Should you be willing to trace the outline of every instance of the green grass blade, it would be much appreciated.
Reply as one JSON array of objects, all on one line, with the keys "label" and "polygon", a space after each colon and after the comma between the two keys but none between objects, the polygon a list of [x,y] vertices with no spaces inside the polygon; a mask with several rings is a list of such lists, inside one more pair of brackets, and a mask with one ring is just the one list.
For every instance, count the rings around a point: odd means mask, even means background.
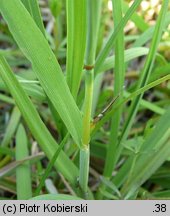
[{"label": "green grass blade", "polygon": [[86,29],[87,27],[86,22],[86,18],[87,4],[86,0],[75,0],[73,1],[67,0],[67,64],[66,68],[67,74],[67,81],[71,91],[72,94],[76,99],[79,88],[83,69],[84,65],[84,61],[86,42]]},{"label": "green grass blade", "polygon": [[0,94],[0,101],[2,101],[6,103],[13,104],[14,106],[14,100],[11,98],[3,94]]},{"label": "green grass blade", "polygon": [[[144,32],[139,36],[133,45],[133,47],[137,47],[142,46],[148,42],[153,36],[155,28],[155,26],[152,26],[150,27]],[[169,11],[166,15],[166,17],[164,25],[164,29],[166,29],[169,24],[170,20],[170,13]]]},{"label": "green grass blade", "polygon": [[[42,88],[42,87],[35,83],[32,83],[25,79],[20,76],[16,76],[19,82],[20,82],[22,86],[29,96],[35,99],[40,102],[45,102],[47,99],[47,97]],[[0,90],[2,90],[6,92],[8,92],[8,89],[3,80],[0,77]]]},{"label": "green grass blade", "polygon": [[[43,89],[59,114],[73,138],[78,145],[81,145],[82,123],[82,119],[81,114],[71,94],[63,74],[54,54],[51,50],[46,40],[33,20],[30,15],[20,1],[16,0],[7,0],[9,1],[2,0],[0,3],[0,10],[4,18],[8,24],[10,30],[16,41],[23,52],[30,61]],[[16,14],[14,19],[13,14]],[[24,24],[27,23],[27,25]]]},{"label": "green grass blade", "polygon": [[150,77],[149,81],[154,81],[158,79],[163,76],[168,75],[170,70],[170,65],[168,62],[168,64],[158,67],[155,68]]},{"label": "green grass blade", "polygon": [[[136,58],[147,55],[149,51],[149,49],[144,47],[137,47],[135,48],[131,48],[124,51],[124,59],[125,63],[130,61]],[[115,68],[115,55],[108,57],[105,61],[101,67],[99,71],[96,71],[96,74],[99,73],[107,71],[111,69]]]},{"label": "green grass blade", "polygon": [[15,153],[14,155],[14,150],[13,149],[11,150],[10,148],[6,147],[1,147],[0,145],[0,154],[9,155],[10,157],[14,157]]},{"label": "green grass blade", "polygon": [[95,71],[101,70],[100,69],[100,68],[113,47],[118,36],[120,31],[123,29],[129,20],[140,4],[142,0],[136,0],[128,10],[127,12],[123,18],[117,26],[111,35],[108,39],[108,40],[105,45],[102,51],[100,52],[98,57],[97,58],[95,66]]},{"label": "green grass blade", "polygon": [[128,97],[124,99],[119,103],[115,105],[113,105],[112,109],[100,120],[102,121],[100,121],[96,124],[94,129],[92,130],[92,134],[95,134],[98,129],[108,120],[110,119],[115,112],[115,110],[119,109],[119,105],[120,106],[123,104],[127,103],[129,101],[133,100],[133,98],[142,94],[148,90],[168,80],[170,80],[170,75],[166,75],[168,76],[165,76],[155,81],[150,83],[130,94]]},{"label": "green grass blade", "polygon": [[20,119],[21,115],[19,109],[16,107],[15,106],[12,112],[10,120],[6,129],[5,134],[1,143],[2,148],[3,147],[7,147],[9,144],[18,126]]},{"label": "green grass blade", "polygon": [[[117,103],[122,100],[123,96],[124,80],[125,74],[124,53],[124,45],[125,47],[124,40],[124,32],[125,31],[121,30],[118,35],[118,37],[115,42],[115,60],[114,81],[114,95],[116,98],[119,94],[119,99],[115,102]],[[111,177],[115,161],[116,151],[118,140],[119,128],[121,119],[122,111],[122,107],[119,107],[119,108],[112,117],[111,130],[107,152],[104,171],[104,176],[109,177]],[[121,1],[113,0],[112,0],[113,6],[113,16],[115,25],[115,29],[117,26],[122,18],[122,5]]]},{"label": "green grass blade", "polygon": [[[55,151],[57,150],[58,146],[57,144],[47,129],[41,119],[39,115],[28,96],[26,94],[20,84],[15,77],[4,58],[0,55],[0,75],[3,79],[9,89],[11,94],[15,100],[18,107],[30,130],[37,141],[49,159],[49,161],[52,157]],[[62,173],[65,178],[68,179],[71,184],[75,185],[77,181],[78,172],[77,168],[66,155],[64,152],[60,152],[59,158],[58,159],[55,164],[55,168]]]},{"label": "green grass blade", "polygon": [[170,153],[170,122],[166,120],[170,118],[170,109],[168,109],[165,113],[160,119],[156,125],[155,128],[151,134],[142,145],[137,157],[136,162],[134,165],[131,176],[129,178],[122,189],[122,192],[123,196],[129,196],[129,193],[134,193],[134,191],[138,188],[154,173],[156,169],[158,169],[161,164],[169,157]]},{"label": "green grass blade", "polygon": [[[160,114],[158,115],[163,115],[165,111],[166,110],[157,105],[146,100],[142,99],[141,99],[140,103],[141,107],[145,107],[143,108],[153,111],[155,113]],[[125,91],[124,92],[124,96],[127,97],[131,94],[130,93]]]},{"label": "green grass blade", "polygon": [[[141,16],[136,13],[134,13],[131,18],[131,20],[135,23],[136,27],[138,27],[139,30],[143,32],[147,30],[149,27],[149,25],[145,22]],[[123,0],[122,0],[123,12],[126,13],[129,8],[128,3]]]},{"label": "green grass blade", "polygon": [[[44,153],[40,152],[42,153],[35,154],[37,155],[29,156],[21,160],[19,160],[9,163],[8,164],[3,166],[0,170],[0,178],[2,178],[6,176],[10,176],[8,175],[13,174],[17,167],[28,161],[30,161],[30,164],[32,164],[36,162],[38,159],[38,161],[43,158],[44,158]],[[15,157],[15,152],[14,155]]]},{"label": "green grass blade", "polygon": [[113,192],[111,193],[115,193],[120,199],[121,195],[118,189],[113,183],[114,182],[109,181],[109,179],[102,176],[101,178],[101,182],[108,188]]},{"label": "green grass blade", "polygon": [[[168,7],[168,0],[164,0],[161,11],[158,18],[154,33],[153,39],[151,45],[150,50],[145,63],[144,68],[141,73],[138,85],[138,89],[141,88],[146,85],[150,76],[153,66],[154,61],[155,59],[157,48],[161,38],[165,20],[166,14]],[[129,131],[131,127],[139,106],[140,101],[143,95],[143,93],[135,98],[134,99],[131,105],[129,112],[128,117],[126,121],[125,125],[122,132],[120,142],[121,142],[127,138]]]},{"label": "green grass blade", "polygon": [[39,184],[35,192],[34,196],[38,196],[39,195],[41,190],[45,183],[45,181],[48,177],[50,172],[56,161],[62,149],[66,143],[66,142],[68,138],[68,133],[65,138],[63,140],[59,146],[59,147],[53,156],[46,169],[44,174],[41,179]]},{"label": "green grass blade", "polygon": [[4,188],[5,190],[11,193],[16,194],[16,188],[14,183],[11,183],[11,181],[7,181],[7,179],[3,180],[0,180],[0,184],[2,189]]},{"label": "green grass blade", "polygon": [[155,192],[154,191],[153,196],[157,198],[156,199],[161,197],[162,201],[164,199],[165,200],[170,198],[170,190],[163,190],[165,191],[161,191]]},{"label": "green grass blade", "polygon": [[21,0],[24,5],[31,15],[39,28],[44,35],[45,35],[45,31],[41,15],[40,10],[38,3],[38,0]]},{"label": "green grass blade", "polygon": [[67,72],[66,76],[68,85],[71,91],[72,88],[72,85],[71,80],[72,82],[73,65],[73,61],[74,45],[73,47],[74,41],[74,1],[72,1],[66,0],[67,18],[67,53],[66,68],[66,72]]},{"label": "green grass blade", "polygon": [[[32,191],[31,174],[31,170],[29,162],[25,162],[25,163],[19,166],[16,170],[16,175],[17,193],[17,199],[20,200],[26,200],[31,198],[32,196]],[[28,149],[28,142],[26,134],[24,127],[20,124],[17,131],[16,138],[16,160],[22,160],[29,156]]]}]

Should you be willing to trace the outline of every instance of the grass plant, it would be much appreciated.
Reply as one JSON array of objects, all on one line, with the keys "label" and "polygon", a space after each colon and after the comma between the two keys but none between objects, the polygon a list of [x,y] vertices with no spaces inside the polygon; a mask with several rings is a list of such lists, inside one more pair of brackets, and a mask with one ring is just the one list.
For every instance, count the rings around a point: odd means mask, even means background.
[{"label": "grass plant", "polygon": [[[170,17],[168,0],[163,0],[157,7],[161,10],[152,19],[152,23],[147,23],[142,6],[142,0],[135,0],[128,5],[128,1],[106,0],[57,0],[43,1],[45,5],[42,6],[38,0],[0,0],[0,12],[2,17],[0,21],[0,106],[2,114],[0,118],[0,194],[1,198],[28,199],[38,200],[43,199],[106,199],[123,199],[170,198],[169,172],[170,146],[170,91],[170,66],[166,46],[169,46],[170,35],[168,29]],[[45,19],[43,8],[48,9],[49,17]],[[107,8],[111,4],[113,8]]]}]

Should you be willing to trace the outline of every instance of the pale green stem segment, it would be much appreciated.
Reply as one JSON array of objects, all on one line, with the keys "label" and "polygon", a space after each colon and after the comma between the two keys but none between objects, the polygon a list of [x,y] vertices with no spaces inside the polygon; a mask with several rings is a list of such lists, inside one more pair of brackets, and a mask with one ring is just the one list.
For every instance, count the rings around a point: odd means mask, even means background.
[{"label": "pale green stem segment", "polygon": [[[28,160],[27,162],[25,162],[16,169],[16,176],[17,194],[17,199],[20,200],[26,200],[31,198],[32,197],[32,193],[31,174],[31,168]],[[26,134],[24,127],[20,124],[17,131],[16,138],[16,160],[22,160],[29,156],[28,147],[28,142]]]},{"label": "pale green stem segment", "polygon": [[90,157],[89,146],[88,144],[85,148],[80,150],[80,165],[79,170],[80,168],[79,184],[81,191],[82,189],[82,194],[85,199],[88,199],[89,195],[88,194],[88,183],[89,167],[89,159]]},{"label": "pale green stem segment", "polygon": [[84,109],[83,126],[83,131],[82,138],[83,148],[88,145],[89,145],[90,139],[90,134],[91,128],[90,130],[91,114],[92,103],[93,91],[93,81],[94,71],[93,69],[91,70],[85,71],[85,82],[86,80],[85,87],[85,98]]},{"label": "pale green stem segment", "polygon": [[85,97],[83,111],[84,111],[83,120],[83,126],[82,141],[83,145],[81,149],[80,150],[80,165],[79,182],[80,188],[82,192],[84,198],[88,199],[87,189],[88,187],[89,165],[90,152],[89,151],[90,136],[91,128],[91,119],[92,107],[93,93],[94,71],[93,66],[94,68],[95,57],[96,53],[97,43],[99,27],[101,11],[101,0],[87,0],[88,10],[87,18],[88,22],[87,42],[86,52],[85,65],[86,70],[85,71]]},{"label": "pale green stem segment", "polygon": [[92,106],[93,88],[93,80],[94,70],[92,69],[93,70],[85,71],[85,83],[86,81],[85,90],[85,96],[84,109],[83,124],[83,128],[82,141],[83,145],[80,150],[80,165],[79,169],[80,169],[79,180],[80,190],[81,188],[82,192],[84,198],[88,198],[87,190],[88,188],[88,184],[89,166],[89,160],[90,154],[89,150],[90,136],[91,127],[90,129],[91,116]]}]

